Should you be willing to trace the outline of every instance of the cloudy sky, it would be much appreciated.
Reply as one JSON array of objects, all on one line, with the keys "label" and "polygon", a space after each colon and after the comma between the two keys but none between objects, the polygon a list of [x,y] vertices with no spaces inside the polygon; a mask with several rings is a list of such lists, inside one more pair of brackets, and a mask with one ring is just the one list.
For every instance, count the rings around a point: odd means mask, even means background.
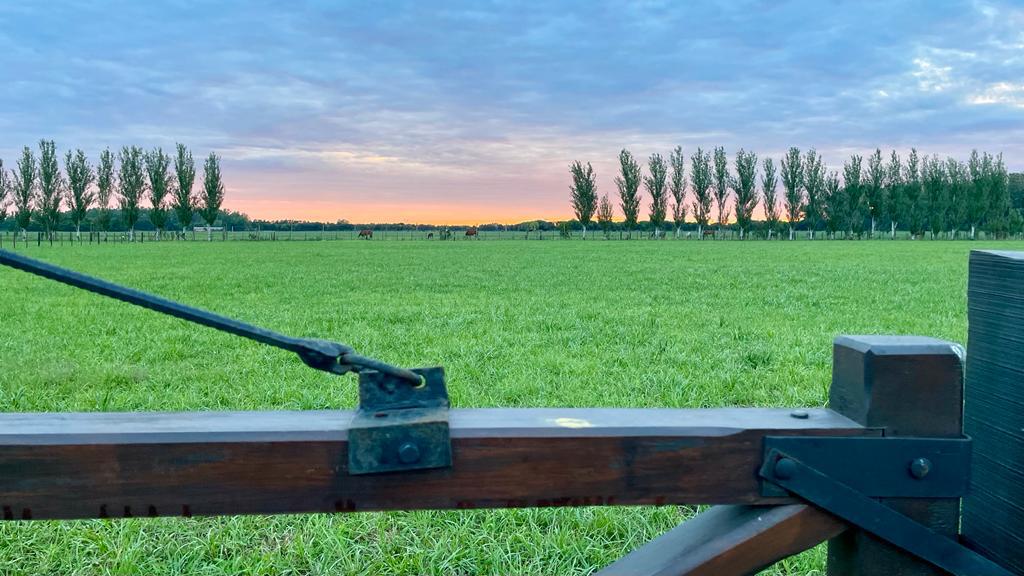
[{"label": "cloudy sky", "polygon": [[599,175],[599,193],[615,194],[613,179],[618,150],[626,146],[641,158],[682,145],[686,153],[723,144],[730,154],[741,147],[777,158],[788,146],[815,147],[836,167],[851,153],[892,148],[963,157],[972,148],[1004,153],[1011,171],[1024,168],[1024,5],[1008,1],[830,2],[535,2],[199,2],[156,1],[2,2],[0,8],[0,155],[10,167],[21,147],[51,137],[61,150],[79,146],[95,157],[103,147],[189,145],[198,157],[213,150],[222,156],[228,192],[226,206],[260,218],[471,223],[569,217],[567,164],[576,159],[592,162]]}]

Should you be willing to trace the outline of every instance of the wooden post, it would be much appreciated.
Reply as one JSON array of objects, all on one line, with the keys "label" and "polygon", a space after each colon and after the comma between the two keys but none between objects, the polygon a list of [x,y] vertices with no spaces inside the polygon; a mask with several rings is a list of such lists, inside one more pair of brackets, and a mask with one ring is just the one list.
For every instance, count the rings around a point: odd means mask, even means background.
[{"label": "wooden post", "polygon": [[1020,457],[1024,452],[1024,358],[1021,345],[1024,334],[1024,311],[1021,298],[1021,287],[1024,276],[1024,252],[972,251],[970,258],[968,289],[968,351],[965,406],[965,430],[973,440],[971,488],[963,503],[962,540],[970,547],[1018,574],[1024,574],[1024,462]]},{"label": "wooden post", "polygon": [[[957,437],[962,435],[963,413],[963,350],[958,344],[930,338],[907,336],[843,336],[835,339],[833,355],[833,378],[830,393],[830,408],[865,426],[884,428],[884,436]],[[944,574],[940,570],[859,530],[850,530],[829,542],[828,571],[829,576],[919,575]],[[959,499],[910,499],[890,498],[881,500],[900,512],[940,533],[956,538],[959,521]]]}]

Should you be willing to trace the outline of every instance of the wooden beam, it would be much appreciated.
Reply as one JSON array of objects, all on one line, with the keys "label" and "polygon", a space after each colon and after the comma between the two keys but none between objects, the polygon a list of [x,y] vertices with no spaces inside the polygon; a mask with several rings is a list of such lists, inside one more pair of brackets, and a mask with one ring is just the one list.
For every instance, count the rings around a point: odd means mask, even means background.
[{"label": "wooden beam", "polygon": [[355,477],[347,473],[347,428],[352,411],[265,412],[0,414],[0,504],[5,519],[58,519],[132,516],[258,514],[409,509],[728,503],[757,504],[790,503],[794,500],[760,497],[758,475],[764,435],[878,435],[878,431],[863,427],[830,410],[807,410],[795,418],[788,409],[472,409],[451,411],[453,468]]},{"label": "wooden beam", "polygon": [[808,549],[843,532],[847,528],[844,522],[810,505],[794,504],[773,507],[744,505],[716,506],[673,529],[605,568],[596,576],[716,576],[730,574],[751,574],[784,558]]}]

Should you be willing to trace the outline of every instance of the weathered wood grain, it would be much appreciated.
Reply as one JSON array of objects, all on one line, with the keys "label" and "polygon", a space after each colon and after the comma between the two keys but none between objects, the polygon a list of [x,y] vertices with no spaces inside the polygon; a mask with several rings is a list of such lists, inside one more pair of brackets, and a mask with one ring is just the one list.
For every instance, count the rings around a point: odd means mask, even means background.
[{"label": "weathered wood grain", "polygon": [[479,409],[451,411],[453,468],[364,476],[348,475],[346,430],[352,411],[275,412],[0,414],[0,505],[6,519],[54,519],[139,516],[291,513],[407,509],[659,504],[785,503],[793,500],[762,498],[756,471],[761,461],[762,437],[768,434],[864,435],[877,434],[830,410],[810,410],[808,419],[793,418],[787,409],[749,409],[695,410],[641,409]]},{"label": "weathered wood grain", "polygon": [[597,576],[716,576],[728,574],[751,574],[784,558],[808,549],[843,532],[847,524],[829,514],[809,505],[794,504],[779,506],[758,506],[736,505],[714,507],[673,529],[598,572]]}]

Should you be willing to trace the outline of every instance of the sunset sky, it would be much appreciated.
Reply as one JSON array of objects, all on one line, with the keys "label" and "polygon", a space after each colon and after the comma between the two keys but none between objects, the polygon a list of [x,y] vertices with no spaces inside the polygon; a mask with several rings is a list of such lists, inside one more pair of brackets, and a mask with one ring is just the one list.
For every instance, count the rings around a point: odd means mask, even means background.
[{"label": "sunset sky", "polygon": [[258,218],[471,224],[569,218],[567,164],[576,159],[592,162],[599,175],[598,191],[614,197],[617,152],[625,146],[641,158],[682,145],[685,153],[722,144],[731,155],[741,147],[778,158],[788,146],[816,147],[834,169],[851,153],[892,148],[966,157],[972,147],[1005,154],[1010,171],[1024,169],[1024,6],[1009,2],[694,2],[366,2],[180,2],[4,2],[0,9],[0,156],[10,168],[22,146],[52,137],[61,151],[80,146],[95,159],[100,149],[131,144],[168,149],[183,141],[200,157],[213,150],[222,156],[228,207]]}]

